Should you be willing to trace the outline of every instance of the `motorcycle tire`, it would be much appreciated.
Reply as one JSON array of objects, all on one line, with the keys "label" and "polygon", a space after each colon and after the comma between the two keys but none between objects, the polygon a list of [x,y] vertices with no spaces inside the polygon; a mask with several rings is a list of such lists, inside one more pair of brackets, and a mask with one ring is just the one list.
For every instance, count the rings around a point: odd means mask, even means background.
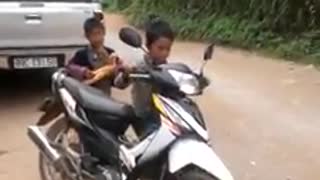
[{"label": "motorcycle tire", "polygon": [[[49,139],[54,141],[57,137],[64,129],[66,126],[66,122],[64,118],[61,118],[54,122],[48,129],[46,133],[46,135]],[[57,180],[50,176],[50,171],[46,157],[40,152],[39,155],[39,168],[40,176],[41,180]],[[62,179],[60,180],[64,180],[66,179]]]},{"label": "motorcycle tire", "polygon": [[175,179],[178,180],[219,180],[206,172],[195,167],[189,167],[177,174],[176,173]]}]

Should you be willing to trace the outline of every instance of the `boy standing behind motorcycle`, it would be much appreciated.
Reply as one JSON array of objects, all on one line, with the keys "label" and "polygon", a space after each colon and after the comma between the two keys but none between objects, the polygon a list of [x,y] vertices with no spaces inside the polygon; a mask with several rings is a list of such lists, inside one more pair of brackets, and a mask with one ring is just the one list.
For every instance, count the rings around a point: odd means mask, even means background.
[{"label": "boy standing behind motorcycle", "polygon": [[[144,55],[143,59],[138,60],[136,65],[133,69],[139,70],[139,69],[143,70],[144,69],[153,68],[159,65],[167,63],[167,59],[170,54],[171,48],[175,38],[175,34],[168,23],[156,17],[151,19],[150,18],[150,22],[146,23],[146,46],[148,50],[148,53]],[[136,115],[140,118],[132,124],[139,137],[147,135],[152,132],[156,129],[159,121],[155,121],[157,120],[156,113],[153,112],[152,99],[152,86],[145,82],[139,81],[134,82],[131,92],[133,103],[135,110]],[[116,78],[116,84],[123,84],[125,79],[126,78]]]},{"label": "boy standing behind motorcycle", "polygon": [[104,24],[98,19],[95,17],[86,20],[83,27],[84,29],[85,35],[89,43],[88,47],[83,48],[76,52],[74,56],[70,61],[66,68],[69,75],[87,84],[91,85],[104,91],[107,95],[111,95],[111,87],[113,84],[113,79],[116,69],[120,62],[115,54],[113,49],[104,46],[105,31],[106,32]]}]

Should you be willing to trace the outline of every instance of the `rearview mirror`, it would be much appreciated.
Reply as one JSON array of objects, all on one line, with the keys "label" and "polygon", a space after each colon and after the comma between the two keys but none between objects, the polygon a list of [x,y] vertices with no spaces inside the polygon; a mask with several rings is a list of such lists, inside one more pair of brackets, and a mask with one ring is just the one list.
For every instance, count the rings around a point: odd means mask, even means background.
[{"label": "rearview mirror", "polygon": [[124,27],[126,28],[121,28],[120,32],[119,33],[119,37],[121,40],[122,41],[127,44],[133,47],[137,48],[141,48],[142,46],[142,39],[140,35],[134,30],[132,28]]},{"label": "rearview mirror", "polygon": [[214,51],[214,47],[215,45],[214,44],[210,44],[206,49],[204,53],[204,60],[207,61],[211,59],[212,59],[213,51]]}]

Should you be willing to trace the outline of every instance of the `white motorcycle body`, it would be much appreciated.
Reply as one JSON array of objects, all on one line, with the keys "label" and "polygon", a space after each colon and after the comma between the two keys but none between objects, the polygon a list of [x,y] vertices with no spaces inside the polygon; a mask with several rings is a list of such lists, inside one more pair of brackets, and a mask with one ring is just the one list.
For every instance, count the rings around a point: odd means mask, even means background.
[{"label": "white motorcycle body", "polygon": [[[156,68],[147,69],[142,72],[130,73],[130,78],[134,80],[147,80],[153,88],[152,101],[155,109],[158,116],[154,120],[160,121],[159,127],[146,137],[132,147],[122,144],[118,136],[122,136],[123,130],[121,125],[126,125],[128,118],[136,118],[128,106],[114,102],[110,99],[106,100],[103,93],[91,87],[84,85],[78,81],[68,77],[61,71],[56,72],[53,76],[52,92],[60,99],[63,105],[69,122],[86,130],[77,132],[84,139],[82,145],[88,149],[89,153],[102,161],[108,162],[111,159],[116,159],[115,162],[125,166],[125,171],[115,171],[123,180],[130,179],[136,179],[135,170],[143,167],[145,171],[138,175],[139,177],[156,179],[155,174],[176,175],[186,167],[194,166],[203,171],[205,179],[229,180],[233,180],[232,175],[209,145],[209,136],[202,116],[198,106],[188,97],[194,95],[201,95],[204,88],[210,84],[209,80],[203,76],[203,67],[212,57],[214,44],[209,45],[204,54],[204,62],[198,74],[192,71],[187,65],[180,63],[170,63],[161,65]],[[30,127],[28,133],[40,150],[54,161],[63,156],[57,156],[58,150],[53,147],[36,127]],[[124,42],[133,47],[143,49],[140,35],[129,28],[123,28],[119,34],[120,39]],[[114,126],[110,124],[106,126],[98,124],[98,120],[102,121],[106,123],[116,122]],[[156,173],[148,177],[147,168],[151,171],[156,170]],[[116,121],[112,121],[110,114],[120,117]],[[153,166],[149,167],[145,167],[147,162],[154,162]],[[98,112],[103,114],[102,119],[98,116],[93,116]],[[116,131],[120,128],[120,134]],[[115,170],[112,167],[108,170]],[[109,172],[106,168],[104,172]],[[115,164],[107,164],[112,166]],[[95,151],[97,148],[99,152]]]},{"label": "white motorcycle body", "polygon": [[169,161],[169,169],[170,173],[175,173],[187,166],[193,165],[205,171],[220,180],[233,180],[233,177],[217,155],[214,152],[206,143],[192,139],[184,139],[175,143],[171,148],[169,152],[168,163]]},{"label": "white motorcycle body", "polygon": [[[169,171],[173,174],[190,165],[193,165],[205,171],[220,180],[234,180],[231,174],[217,155],[209,146],[207,142],[208,138],[208,132],[187,112],[177,103],[170,99],[157,94],[153,97],[160,107],[165,115],[170,117],[171,121],[162,115],[161,116],[162,121],[161,126],[158,130],[150,135],[134,147],[129,149],[122,145],[120,154],[122,159],[132,170],[138,165],[158,156],[160,153],[169,148],[168,159]],[[65,89],[60,89],[60,94],[69,115],[81,122],[81,121],[75,112],[76,101],[73,99],[71,94]],[[187,129],[197,131],[202,138],[202,140],[191,138],[184,138],[180,139],[177,130],[177,124],[184,125]],[[136,157],[140,156],[142,157],[136,161]],[[178,117],[179,114],[179,119],[173,119],[174,117]],[[174,108],[174,111],[170,110]],[[175,142],[172,146],[172,142]]]}]

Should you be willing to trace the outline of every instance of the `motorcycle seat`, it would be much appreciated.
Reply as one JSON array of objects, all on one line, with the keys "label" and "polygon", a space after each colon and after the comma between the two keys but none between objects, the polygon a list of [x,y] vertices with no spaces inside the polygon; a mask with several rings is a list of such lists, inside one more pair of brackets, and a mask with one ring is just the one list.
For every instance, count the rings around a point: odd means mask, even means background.
[{"label": "motorcycle seat", "polygon": [[134,112],[132,106],[128,104],[119,102],[115,100],[110,97],[107,97],[102,91],[90,86],[84,84],[70,77],[66,77],[63,82],[64,87],[68,90],[75,99],[80,106],[85,109],[88,110],[105,114],[112,116],[115,116],[119,118],[129,118],[134,116]]}]

